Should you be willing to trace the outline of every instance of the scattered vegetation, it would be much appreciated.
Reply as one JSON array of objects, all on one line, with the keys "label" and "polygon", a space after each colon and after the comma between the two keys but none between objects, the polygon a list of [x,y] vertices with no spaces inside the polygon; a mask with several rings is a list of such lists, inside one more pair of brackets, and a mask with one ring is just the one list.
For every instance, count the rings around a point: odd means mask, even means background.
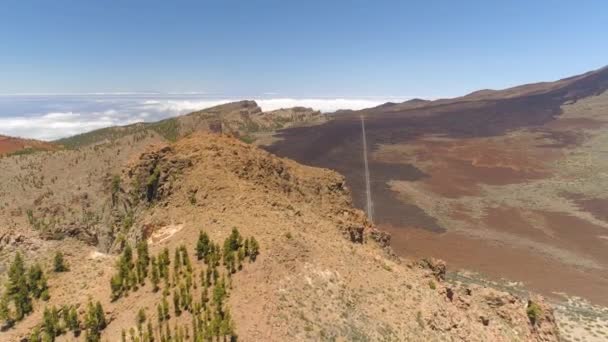
[{"label": "scattered vegetation", "polygon": [[[195,268],[189,256],[188,249],[185,245],[178,246],[170,259],[170,250],[166,248],[156,255],[149,257],[147,247],[144,242],[137,244],[137,260],[133,258],[131,246],[126,246],[116,266],[117,272],[111,282],[113,300],[117,300],[144,285],[149,275],[153,292],[160,292],[159,300],[156,304],[157,320],[152,320],[143,308],[138,311],[135,322],[135,326],[122,333],[123,340],[147,342],[154,341],[184,341],[188,340],[199,341],[236,341],[235,326],[227,302],[232,284],[232,275],[242,269],[245,261],[254,262],[259,254],[259,245],[256,239],[252,237],[244,239],[235,227],[222,247],[211,240],[206,232],[200,231],[194,250],[199,267]],[[182,317],[187,314],[191,320],[190,324],[181,325],[177,323],[172,327],[169,323],[171,317]],[[195,270],[200,268],[200,274]],[[220,268],[221,263],[225,269]]]},{"label": "scattered vegetation", "polygon": [[74,306],[65,306],[58,310],[55,306],[51,307],[45,307],[43,314],[43,321],[41,325],[34,328],[30,336],[29,342],[51,341],[55,341],[56,338],[64,334],[68,331],[72,331],[75,337],[79,337],[81,330],[78,315]]},{"label": "scattered vegetation", "polygon": [[21,254],[18,252],[9,268],[5,292],[0,298],[0,319],[7,326],[11,326],[22,319],[33,311],[33,300],[40,299],[45,301],[50,299],[46,277],[40,265],[36,263],[30,267],[27,271]]},{"label": "scattered vegetation", "polygon": [[171,118],[169,119],[163,120],[155,123],[147,124],[149,128],[155,131],[166,139],[173,142],[176,141],[179,135],[179,124],[176,118]]},{"label": "scattered vegetation", "polygon": [[112,177],[111,184],[111,193],[113,206],[115,206],[117,202],[119,193],[121,188],[121,180],[119,175],[115,175]]},{"label": "scattered vegetation", "polygon": [[27,147],[20,150],[19,150],[6,154],[6,157],[17,156],[28,155],[33,154],[39,152],[47,151],[47,149],[36,148],[32,147]]}]

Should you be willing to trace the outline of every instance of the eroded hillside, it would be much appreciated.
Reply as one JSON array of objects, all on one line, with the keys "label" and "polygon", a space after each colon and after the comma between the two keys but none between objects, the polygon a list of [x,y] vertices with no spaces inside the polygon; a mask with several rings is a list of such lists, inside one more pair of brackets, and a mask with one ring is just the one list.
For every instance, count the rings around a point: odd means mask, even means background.
[{"label": "eroded hillside", "polygon": [[[528,300],[479,286],[456,286],[444,282],[445,265],[437,261],[414,262],[394,257],[387,246],[389,237],[375,229],[360,211],[352,207],[349,189],[343,177],[332,171],[304,166],[286,159],[280,159],[232,137],[196,134],[169,145],[149,137],[154,146],[137,145],[141,153],[124,156],[113,149],[113,171],[95,175],[93,165],[81,172],[95,180],[107,178],[107,184],[98,184],[97,199],[91,206],[128,214],[128,224],[124,224],[125,217],[116,214],[115,236],[110,255],[67,234],[61,241],[43,239],[43,231],[33,229],[24,212],[17,214],[16,207],[30,205],[28,200],[9,204],[12,227],[3,237],[2,258],[7,265],[19,250],[29,265],[39,261],[48,279],[49,300],[33,299],[33,312],[0,334],[9,342],[27,336],[38,327],[43,335],[54,320],[42,319],[44,308],[72,306],[80,319],[81,339],[92,334],[91,322],[98,323],[98,314],[84,316],[91,310],[85,303],[99,301],[105,321],[100,330],[102,340],[119,341],[123,332],[147,340],[152,334],[157,341],[171,333],[173,339],[194,340],[194,336],[238,336],[239,341],[332,340],[376,340],[556,341],[557,333],[551,309],[539,299]],[[62,251],[69,268],[68,272],[52,272],[55,251]],[[57,340],[73,340],[73,332],[67,331]],[[254,238],[258,253],[251,258]],[[132,246],[132,252],[125,255],[126,245]],[[201,252],[210,243],[218,246]],[[56,324],[65,324],[62,317]]]}]

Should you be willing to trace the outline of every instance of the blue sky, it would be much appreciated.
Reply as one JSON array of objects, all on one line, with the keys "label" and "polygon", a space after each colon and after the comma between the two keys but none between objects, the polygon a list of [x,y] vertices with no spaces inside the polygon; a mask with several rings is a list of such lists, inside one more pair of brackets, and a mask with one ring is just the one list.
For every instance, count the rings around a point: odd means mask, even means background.
[{"label": "blue sky", "polygon": [[147,91],[170,92],[203,92],[231,97],[269,95],[296,97],[377,96],[394,97],[436,97],[460,95],[481,88],[501,88],[527,82],[556,79],[608,65],[608,1],[312,1],[128,1],[49,1],[5,0],[0,5],[0,93],[62,93]]}]

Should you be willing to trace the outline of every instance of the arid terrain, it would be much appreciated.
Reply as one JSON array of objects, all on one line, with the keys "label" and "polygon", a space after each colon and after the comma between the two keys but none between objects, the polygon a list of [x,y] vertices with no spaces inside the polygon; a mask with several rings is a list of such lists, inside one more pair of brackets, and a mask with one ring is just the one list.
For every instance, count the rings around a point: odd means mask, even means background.
[{"label": "arid terrain", "polygon": [[[20,146],[0,160],[0,311],[2,340],[15,341],[52,336],[58,340],[170,340],[237,339],[241,341],[325,340],[330,341],[558,341],[601,341],[607,336],[608,240],[606,153],[608,146],[608,68],[580,76],[499,91],[485,90],[452,100],[416,100],[359,111],[342,111],[327,115],[303,107],[264,112],[252,100],[232,103],[157,122],[107,128],[51,142],[47,151]],[[373,223],[364,214],[367,199],[363,162],[362,119],[365,123],[373,205]],[[57,266],[58,251],[65,259],[67,268]]]},{"label": "arid terrain", "polygon": [[[2,159],[2,167],[28,166],[14,171],[37,170],[33,163],[42,162],[58,169],[52,179],[21,180],[17,174],[11,183],[31,196],[9,203],[5,188],[3,216],[2,257],[6,265],[19,251],[30,264],[38,261],[47,272],[49,299],[33,300],[33,313],[2,329],[3,340],[18,341],[36,332],[61,331],[58,341],[95,336],[86,302],[99,300],[105,320],[100,332],[101,340],[118,341],[123,337],[161,340],[169,335],[179,340],[229,335],[244,341],[328,340],[505,340],[557,340],[558,333],[551,308],[538,298],[517,297],[486,287],[471,285],[456,286],[445,282],[445,264],[435,261],[416,262],[395,258],[387,248],[388,236],[376,230],[360,211],[352,207],[350,195],[343,177],[329,170],[303,166],[289,160],[282,160],[234,138],[212,134],[194,135],[168,145],[152,135],[134,142],[127,136],[106,145]],[[197,260],[197,237],[204,231],[213,242],[225,240],[236,228],[242,236],[259,242],[259,256],[239,261],[238,270],[230,271],[230,263]],[[160,262],[164,249],[180,251],[170,258],[171,272],[155,292],[153,276],[139,276],[142,242],[148,254]],[[110,286],[121,270],[117,265],[127,265],[124,246],[137,243],[137,278],[142,285],[123,282],[121,287]],[[50,307],[73,309],[82,322],[75,336],[60,319],[56,327],[43,311]],[[64,254],[69,272],[52,272],[52,257],[58,250]],[[63,170],[80,168],[90,177],[80,179]],[[113,156],[93,166],[87,156]],[[167,317],[163,312],[163,297],[172,301]],[[198,298],[207,298],[208,280],[212,283],[211,303]],[[56,210],[54,217],[62,217],[49,225],[48,210]],[[132,159],[117,153],[117,149],[132,151]],[[219,270],[220,278],[208,278],[211,270]],[[67,189],[68,198],[58,195],[60,187]],[[106,174],[92,170],[103,170],[113,177],[105,184]],[[144,140],[149,147],[135,153]],[[155,275],[157,262],[153,260],[150,272]],[[228,295],[220,295],[219,289],[229,289]],[[19,210],[27,208],[34,212],[26,215]],[[224,317],[216,326],[216,317]]]},{"label": "arid terrain", "polygon": [[306,164],[334,169],[343,174],[351,186],[357,208],[366,208],[360,121],[362,116],[366,123],[375,224],[392,234],[392,245],[397,254],[421,257],[438,256],[457,268],[472,270],[504,283],[521,283],[528,289],[540,292],[560,302],[569,297],[581,297],[597,305],[608,306],[608,232],[608,185],[606,157],[608,153],[608,68],[558,81],[523,86],[500,91],[481,91],[456,99],[432,101],[415,100],[356,112],[341,112],[335,120],[313,128],[295,128],[282,131],[278,136],[281,140],[266,148],[279,155],[289,157]]},{"label": "arid terrain", "polygon": [[12,137],[4,136],[0,135],[0,156],[6,155],[17,154],[21,154],[32,153],[38,151],[54,150],[58,148],[58,146],[47,142],[29,139],[24,139]]}]

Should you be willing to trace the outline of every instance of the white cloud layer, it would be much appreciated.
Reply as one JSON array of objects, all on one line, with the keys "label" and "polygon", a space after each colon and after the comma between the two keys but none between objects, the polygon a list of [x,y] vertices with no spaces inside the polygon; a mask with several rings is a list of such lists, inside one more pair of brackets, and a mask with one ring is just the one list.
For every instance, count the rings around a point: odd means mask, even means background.
[{"label": "white cloud layer", "polygon": [[[238,100],[234,98],[214,99],[197,98],[193,95],[178,97],[164,97],[160,95],[152,95],[146,98],[116,95],[110,96],[101,95],[77,98],[35,95],[30,97],[2,97],[0,103],[0,134],[45,140],[52,140],[110,126],[123,125],[144,121],[151,122]],[[325,112],[331,112],[341,109],[351,109],[355,110],[377,106],[388,101],[404,101],[408,98],[361,98],[357,99],[347,98],[260,98],[254,99],[264,111],[300,106],[308,107]]]}]

